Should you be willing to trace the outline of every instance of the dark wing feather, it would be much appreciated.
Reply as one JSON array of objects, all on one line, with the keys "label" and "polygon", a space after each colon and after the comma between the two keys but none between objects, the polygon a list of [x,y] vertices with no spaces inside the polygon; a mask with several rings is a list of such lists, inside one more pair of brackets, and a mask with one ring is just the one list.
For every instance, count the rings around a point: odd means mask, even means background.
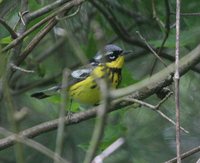
[{"label": "dark wing feather", "polygon": [[51,96],[57,92],[61,89],[63,88],[67,88],[74,84],[83,80],[87,78],[91,73],[96,65],[94,63],[90,63],[90,64],[79,69],[73,71],[71,74],[69,78],[69,81],[67,85],[62,86],[61,84],[47,89],[45,90],[40,91],[32,94],[31,97],[33,97],[39,99],[47,98],[47,97]]},{"label": "dark wing feather", "polygon": [[46,98],[54,94],[56,93],[54,92],[57,92],[60,88],[59,84],[58,86],[54,86],[50,88],[44,90],[31,94],[31,97],[38,98],[36,99],[41,99]]}]

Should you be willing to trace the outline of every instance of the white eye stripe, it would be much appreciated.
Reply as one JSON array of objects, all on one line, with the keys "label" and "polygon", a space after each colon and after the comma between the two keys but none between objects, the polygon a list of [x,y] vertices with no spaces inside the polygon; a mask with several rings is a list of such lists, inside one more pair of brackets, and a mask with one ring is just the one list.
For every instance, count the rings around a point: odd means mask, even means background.
[{"label": "white eye stripe", "polygon": [[111,52],[107,52],[106,55],[107,56],[111,55],[112,54],[113,54],[112,50]]}]

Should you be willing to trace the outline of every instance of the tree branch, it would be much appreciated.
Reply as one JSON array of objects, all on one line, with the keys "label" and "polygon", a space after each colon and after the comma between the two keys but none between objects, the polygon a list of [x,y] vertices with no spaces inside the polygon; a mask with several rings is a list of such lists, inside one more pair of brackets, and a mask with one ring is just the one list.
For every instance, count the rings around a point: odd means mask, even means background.
[{"label": "tree branch", "polygon": [[[132,36],[128,35],[128,32],[126,30],[119,22],[114,16],[112,13],[112,15],[105,10],[104,7],[103,7],[96,2],[91,0],[90,1],[90,3],[100,11],[105,18],[110,24],[113,29],[120,38],[126,42],[131,44],[136,45],[142,48],[149,50],[148,48],[143,42],[136,38]],[[109,11],[111,11],[110,9]]]},{"label": "tree branch", "polygon": [[16,62],[15,61],[15,65],[19,66],[29,54],[36,46],[47,33],[57,24],[57,20],[53,19],[51,20],[50,20],[48,24],[37,34],[29,44],[18,58]]},{"label": "tree branch", "polygon": [[[152,76],[140,82],[133,85],[131,85],[127,87],[115,90],[114,89],[111,93],[113,98],[117,98],[129,95],[131,95],[133,91],[135,95],[137,93],[145,97],[150,93],[154,93],[158,90],[159,90],[163,87],[165,87],[171,84],[173,80],[174,70],[175,72],[175,66],[174,64],[170,64],[169,66]],[[200,60],[200,44],[187,55],[180,60],[179,69],[180,75],[183,75],[187,71],[197,64]]]},{"label": "tree branch", "polygon": [[[116,98],[129,95],[136,99],[144,99],[155,93],[155,92],[161,88],[171,84],[173,80],[174,69],[175,67],[173,63],[166,68],[154,75],[150,78],[145,79],[142,81],[133,85],[114,91],[112,91],[112,98]],[[24,136],[30,138],[32,138],[42,134],[53,130],[57,128],[58,124],[58,119],[50,121],[46,122],[45,122],[33,127],[20,132],[19,134],[20,136]],[[179,69],[180,75],[184,75],[185,73],[191,69],[191,67],[198,63],[200,60],[200,43],[196,48],[187,55],[180,60]],[[97,112],[97,109],[101,108],[101,106],[97,106],[92,109],[86,110],[86,111],[73,114],[70,118],[68,116],[64,118],[65,125],[72,125],[95,117]],[[121,99],[116,99],[118,100],[113,101],[111,107],[108,111],[109,112],[119,109],[132,104],[131,102],[122,101]],[[12,135],[10,136],[0,140],[0,150],[2,150],[14,144],[14,136]]]},{"label": "tree branch", "polygon": [[176,147],[177,159],[177,163],[181,163],[181,159],[180,154],[181,154],[180,131],[180,79],[179,68],[179,64],[180,46],[180,10],[181,4],[180,0],[176,0],[176,43],[175,60],[175,72],[174,76],[175,84],[175,101],[176,119]]},{"label": "tree branch", "polygon": [[40,27],[47,22],[62,12],[71,8],[75,6],[77,6],[81,4],[81,3],[85,1],[86,0],[73,0],[61,7],[57,10],[43,19],[41,21],[34,25],[20,36],[16,39],[14,40],[8,45],[6,47],[2,49],[2,52],[6,52],[7,51],[15,46],[29,34],[35,30]]},{"label": "tree branch", "polygon": [[10,34],[13,39],[16,39],[18,37],[14,30],[3,20],[5,19],[0,18],[0,22],[7,30]]},{"label": "tree branch", "polygon": [[34,19],[39,17],[57,8],[63,4],[69,1],[67,0],[57,0],[57,1],[47,5],[42,8],[39,9],[35,11],[28,14],[27,17],[28,21],[34,20]]},{"label": "tree branch", "polygon": [[[181,154],[180,158],[181,156],[181,160],[182,160],[200,151],[200,146],[198,146],[182,154]],[[177,157],[174,158],[165,162],[166,163],[176,163],[177,159]]]}]

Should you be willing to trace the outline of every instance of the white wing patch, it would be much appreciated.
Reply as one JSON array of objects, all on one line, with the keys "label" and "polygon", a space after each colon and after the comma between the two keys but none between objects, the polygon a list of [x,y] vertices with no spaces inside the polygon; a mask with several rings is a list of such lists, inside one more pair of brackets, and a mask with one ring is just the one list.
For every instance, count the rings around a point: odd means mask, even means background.
[{"label": "white wing patch", "polygon": [[77,70],[76,70],[71,73],[72,77],[79,79],[84,79],[85,78],[91,73],[92,69],[79,69]]}]

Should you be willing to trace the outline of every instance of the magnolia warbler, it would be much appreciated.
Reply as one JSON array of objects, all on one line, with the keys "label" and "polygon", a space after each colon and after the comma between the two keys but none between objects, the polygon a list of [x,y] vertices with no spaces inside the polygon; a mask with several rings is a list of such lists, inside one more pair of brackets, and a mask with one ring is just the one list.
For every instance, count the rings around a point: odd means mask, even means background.
[{"label": "magnolia warbler", "polygon": [[102,49],[98,51],[96,55],[91,61],[89,64],[74,71],[70,74],[68,85],[63,87],[62,85],[55,86],[46,90],[34,93],[30,96],[40,99],[51,96],[52,92],[56,92],[62,89],[66,88],[71,99],[72,99],[82,104],[93,105],[99,104],[101,96],[100,89],[99,85],[97,83],[97,79],[103,78],[107,77],[108,81],[108,82],[113,89],[117,88],[121,81],[121,70],[124,64],[124,55],[129,53],[132,51],[124,51],[119,47],[113,44],[108,44],[110,45],[107,45]]}]

